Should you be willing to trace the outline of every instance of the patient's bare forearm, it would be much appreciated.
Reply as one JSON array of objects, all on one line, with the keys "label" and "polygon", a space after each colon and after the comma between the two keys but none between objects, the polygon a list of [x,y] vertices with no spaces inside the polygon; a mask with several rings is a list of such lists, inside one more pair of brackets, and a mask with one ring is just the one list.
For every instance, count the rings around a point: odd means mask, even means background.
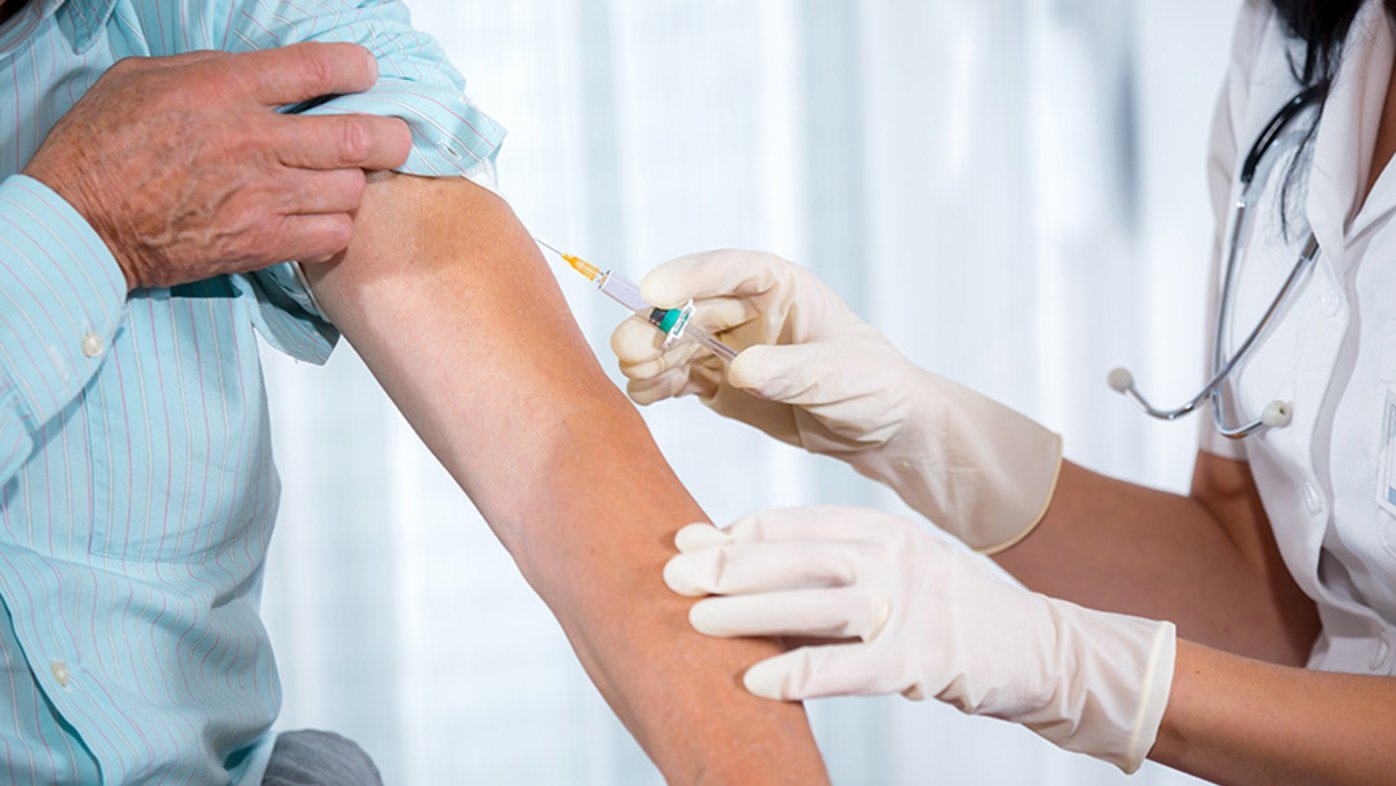
[{"label": "patient's bare forearm", "polygon": [[686,623],[687,602],[666,592],[660,576],[677,528],[704,516],[670,472],[637,415],[599,369],[529,237],[503,202],[465,181],[434,181],[396,176],[371,183],[347,258],[314,279],[316,295],[424,440],[476,503],[531,583],[554,611],[594,682],[672,783],[819,783],[827,780],[800,706],[758,700],[741,690],[738,679],[743,668],[776,650],[766,641],[723,642],[698,636]]}]

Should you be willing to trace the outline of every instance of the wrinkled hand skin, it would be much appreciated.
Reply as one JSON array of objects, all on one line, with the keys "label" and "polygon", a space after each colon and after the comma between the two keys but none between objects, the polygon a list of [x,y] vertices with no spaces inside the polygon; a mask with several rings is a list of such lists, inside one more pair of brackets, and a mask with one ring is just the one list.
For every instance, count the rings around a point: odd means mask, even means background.
[{"label": "wrinkled hand skin", "polygon": [[199,52],[164,58],[130,58],[117,62],[57,124],[24,171],[66,199],[90,224],[116,257],[130,289],[169,286],[222,274],[254,270],[287,260],[318,261],[327,259],[348,247],[353,219],[364,191],[366,170],[392,169],[404,163],[412,142],[402,120],[363,116],[303,117],[279,114],[276,108],[319,96],[367,90],[377,79],[377,63],[365,49],[351,44],[298,44],[286,48],[241,54]]}]

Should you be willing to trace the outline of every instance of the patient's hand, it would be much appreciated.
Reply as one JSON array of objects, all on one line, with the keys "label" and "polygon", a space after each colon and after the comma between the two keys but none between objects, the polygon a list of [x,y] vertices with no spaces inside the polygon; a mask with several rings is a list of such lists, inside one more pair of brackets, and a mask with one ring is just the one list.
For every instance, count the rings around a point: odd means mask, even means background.
[{"label": "patient's hand", "polygon": [[277,113],[275,108],[328,94],[368,90],[377,79],[376,60],[358,45],[307,43],[277,49],[239,54],[201,52],[162,58],[126,58],[110,68],[55,126],[24,171],[56,192],[84,216],[110,249],[124,273],[129,288],[170,286],[226,273],[253,270],[290,259],[323,260],[346,249],[352,233],[352,216],[364,192],[364,170],[392,169],[406,161],[411,135],[402,120],[369,116],[301,117]]}]

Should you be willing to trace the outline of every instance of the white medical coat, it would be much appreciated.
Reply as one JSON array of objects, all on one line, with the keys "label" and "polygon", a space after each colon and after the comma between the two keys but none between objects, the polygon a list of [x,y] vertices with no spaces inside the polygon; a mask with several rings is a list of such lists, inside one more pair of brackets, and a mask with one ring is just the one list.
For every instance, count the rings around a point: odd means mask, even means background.
[{"label": "white medical coat", "polygon": [[[1331,91],[1298,186],[1293,191],[1288,238],[1281,229],[1279,195],[1297,140],[1277,145],[1261,183],[1244,259],[1239,264],[1231,332],[1233,345],[1252,329],[1293,267],[1310,227],[1322,248],[1311,277],[1226,391],[1249,419],[1275,398],[1293,402],[1293,423],[1231,443],[1215,433],[1205,412],[1202,446],[1207,451],[1248,461],[1287,567],[1305,593],[1317,602],[1323,627],[1308,666],[1329,671],[1396,674],[1396,450],[1396,174],[1388,167],[1364,202],[1363,197],[1392,67],[1394,34],[1381,0],[1365,1],[1347,39],[1341,72]],[[1286,32],[1267,0],[1245,0],[1235,35],[1232,60],[1218,107],[1209,162],[1209,180],[1218,224],[1217,259],[1230,221],[1240,165],[1261,130],[1280,107],[1301,90],[1291,68],[1291,56],[1302,65],[1302,49]],[[1296,120],[1291,137],[1312,126],[1313,113]],[[1220,265],[1214,265],[1212,302],[1215,306]]]}]

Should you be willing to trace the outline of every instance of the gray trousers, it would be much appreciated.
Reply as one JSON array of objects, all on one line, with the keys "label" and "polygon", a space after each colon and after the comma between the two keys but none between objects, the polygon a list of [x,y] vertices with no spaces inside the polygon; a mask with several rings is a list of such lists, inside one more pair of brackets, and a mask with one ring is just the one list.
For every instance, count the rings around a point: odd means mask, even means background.
[{"label": "gray trousers", "polygon": [[263,786],[383,786],[381,775],[369,756],[355,743],[335,733],[315,730],[301,730],[279,734],[262,782]]}]

